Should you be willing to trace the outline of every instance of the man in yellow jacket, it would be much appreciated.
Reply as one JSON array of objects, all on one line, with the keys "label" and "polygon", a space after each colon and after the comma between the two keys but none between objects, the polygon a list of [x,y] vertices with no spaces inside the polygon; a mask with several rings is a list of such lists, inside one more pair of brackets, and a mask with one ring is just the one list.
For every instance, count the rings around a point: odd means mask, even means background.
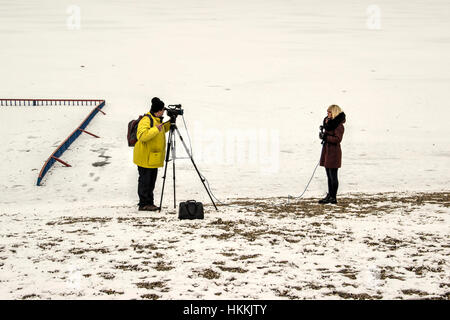
[{"label": "man in yellow jacket", "polygon": [[154,197],[153,193],[157,176],[158,168],[164,166],[166,142],[165,133],[169,131],[170,127],[170,122],[162,123],[164,108],[164,102],[154,96],[150,111],[139,122],[137,130],[137,141],[134,148],[133,161],[138,167],[139,177],[138,184],[139,206],[139,211],[155,211],[159,209],[154,203]]}]

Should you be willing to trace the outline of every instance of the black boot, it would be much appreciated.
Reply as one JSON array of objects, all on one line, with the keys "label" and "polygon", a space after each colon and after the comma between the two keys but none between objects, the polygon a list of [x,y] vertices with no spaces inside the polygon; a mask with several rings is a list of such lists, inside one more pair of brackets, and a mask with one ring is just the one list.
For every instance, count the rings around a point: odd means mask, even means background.
[{"label": "black boot", "polygon": [[336,204],[337,204],[337,199],[334,197],[329,197],[328,201],[325,203]]},{"label": "black boot", "polygon": [[319,204],[323,204],[328,203],[330,196],[327,192],[326,198],[325,196],[323,199],[322,199],[318,201]]}]

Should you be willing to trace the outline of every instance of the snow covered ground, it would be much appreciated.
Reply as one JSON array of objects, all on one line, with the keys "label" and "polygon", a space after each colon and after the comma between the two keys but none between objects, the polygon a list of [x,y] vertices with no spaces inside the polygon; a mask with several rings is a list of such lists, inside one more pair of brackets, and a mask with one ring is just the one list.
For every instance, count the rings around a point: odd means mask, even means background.
[{"label": "snow covered ground", "polygon": [[[139,298],[146,294],[161,298],[334,298],[377,297],[388,298],[433,297],[448,298],[449,213],[448,202],[450,153],[447,100],[450,75],[450,22],[448,1],[187,1],[22,1],[2,0],[0,14],[0,98],[55,98],[106,99],[105,116],[99,113],[87,129],[102,138],[81,135],[62,158],[74,167],[66,168],[56,163],[38,188],[35,184],[42,165],[58,144],[79,125],[92,107],[0,107],[0,291],[0,298],[20,298],[34,294],[42,298],[80,297],[85,298]],[[172,178],[168,176],[163,213],[143,214],[136,211],[137,168],[132,164],[132,149],[126,146],[125,134],[127,122],[148,110],[151,97],[158,96],[168,104],[182,103],[197,164],[219,199],[228,203],[244,197],[246,202],[215,211],[207,207],[205,222],[178,222],[172,208]],[[339,193],[343,199],[340,207],[319,209],[310,197],[320,197],[327,191],[324,170],[319,168],[306,193],[305,208],[298,204],[299,212],[278,205],[289,195],[301,194],[321,154],[317,130],[329,104],[339,104],[347,115]],[[192,199],[209,203],[209,199],[189,161],[177,159],[177,201]],[[390,202],[390,197],[419,198],[421,194],[434,199],[417,203],[412,200]],[[158,178],[155,196],[158,200],[162,181]],[[254,240],[245,233],[246,228],[257,233]],[[304,218],[299,211],[315,213]],[[286,209],[274,214],[273,207]],[[223,230],[233,234],[220,236]]]},{"label": "snow covered ground", "polygon": [[234,200],[233,206],[215,212],[209,205],[207,219],[200,221],[180,221],[172,214],[139,214],[132,206],[88,205],[47,210],[11,211],[0,214],[0,222],[3,230],[0,248],[0,266],[2,270],[0,292],[2,298],[26,299],[30,298],[45,299],[299,299],[448,299],[450,286],[448,264],[449,247],[448,234],[450,193],[405,195],[389,194],[346,197],[339,206],[320,206],[313,198],[287,204],[287,198]]}]

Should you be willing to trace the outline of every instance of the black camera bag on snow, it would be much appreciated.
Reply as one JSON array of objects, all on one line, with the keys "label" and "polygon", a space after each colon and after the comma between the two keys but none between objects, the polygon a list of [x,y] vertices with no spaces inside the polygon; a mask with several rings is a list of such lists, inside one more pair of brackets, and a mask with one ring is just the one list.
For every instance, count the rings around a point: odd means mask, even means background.
[{"label": "black camera bag on snow", "polygon": [[204,214],[203,205],[201,202],[197,202],[194,200],[190,200],[185,202],[180,202],[179,207],[179,219],[202,219],[204,218]]}]

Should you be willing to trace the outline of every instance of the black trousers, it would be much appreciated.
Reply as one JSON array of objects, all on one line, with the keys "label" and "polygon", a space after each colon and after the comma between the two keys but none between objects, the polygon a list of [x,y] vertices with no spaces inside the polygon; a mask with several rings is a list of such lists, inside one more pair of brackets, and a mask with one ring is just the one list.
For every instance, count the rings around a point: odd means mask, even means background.
[{"label": "black trousers", "polygon": [[328,192],[331,197],[336,198],[339,183],[338,180],[338,168],[326,168],[325,167],[328,180]]},{"label": "black trousers", "polygon": [[154,204],[154,195],[153,193],[156,181],[158,170],[157,168],[146,168],[138,166],[139,177],[138,184],[139,206],[152,205]]}]

